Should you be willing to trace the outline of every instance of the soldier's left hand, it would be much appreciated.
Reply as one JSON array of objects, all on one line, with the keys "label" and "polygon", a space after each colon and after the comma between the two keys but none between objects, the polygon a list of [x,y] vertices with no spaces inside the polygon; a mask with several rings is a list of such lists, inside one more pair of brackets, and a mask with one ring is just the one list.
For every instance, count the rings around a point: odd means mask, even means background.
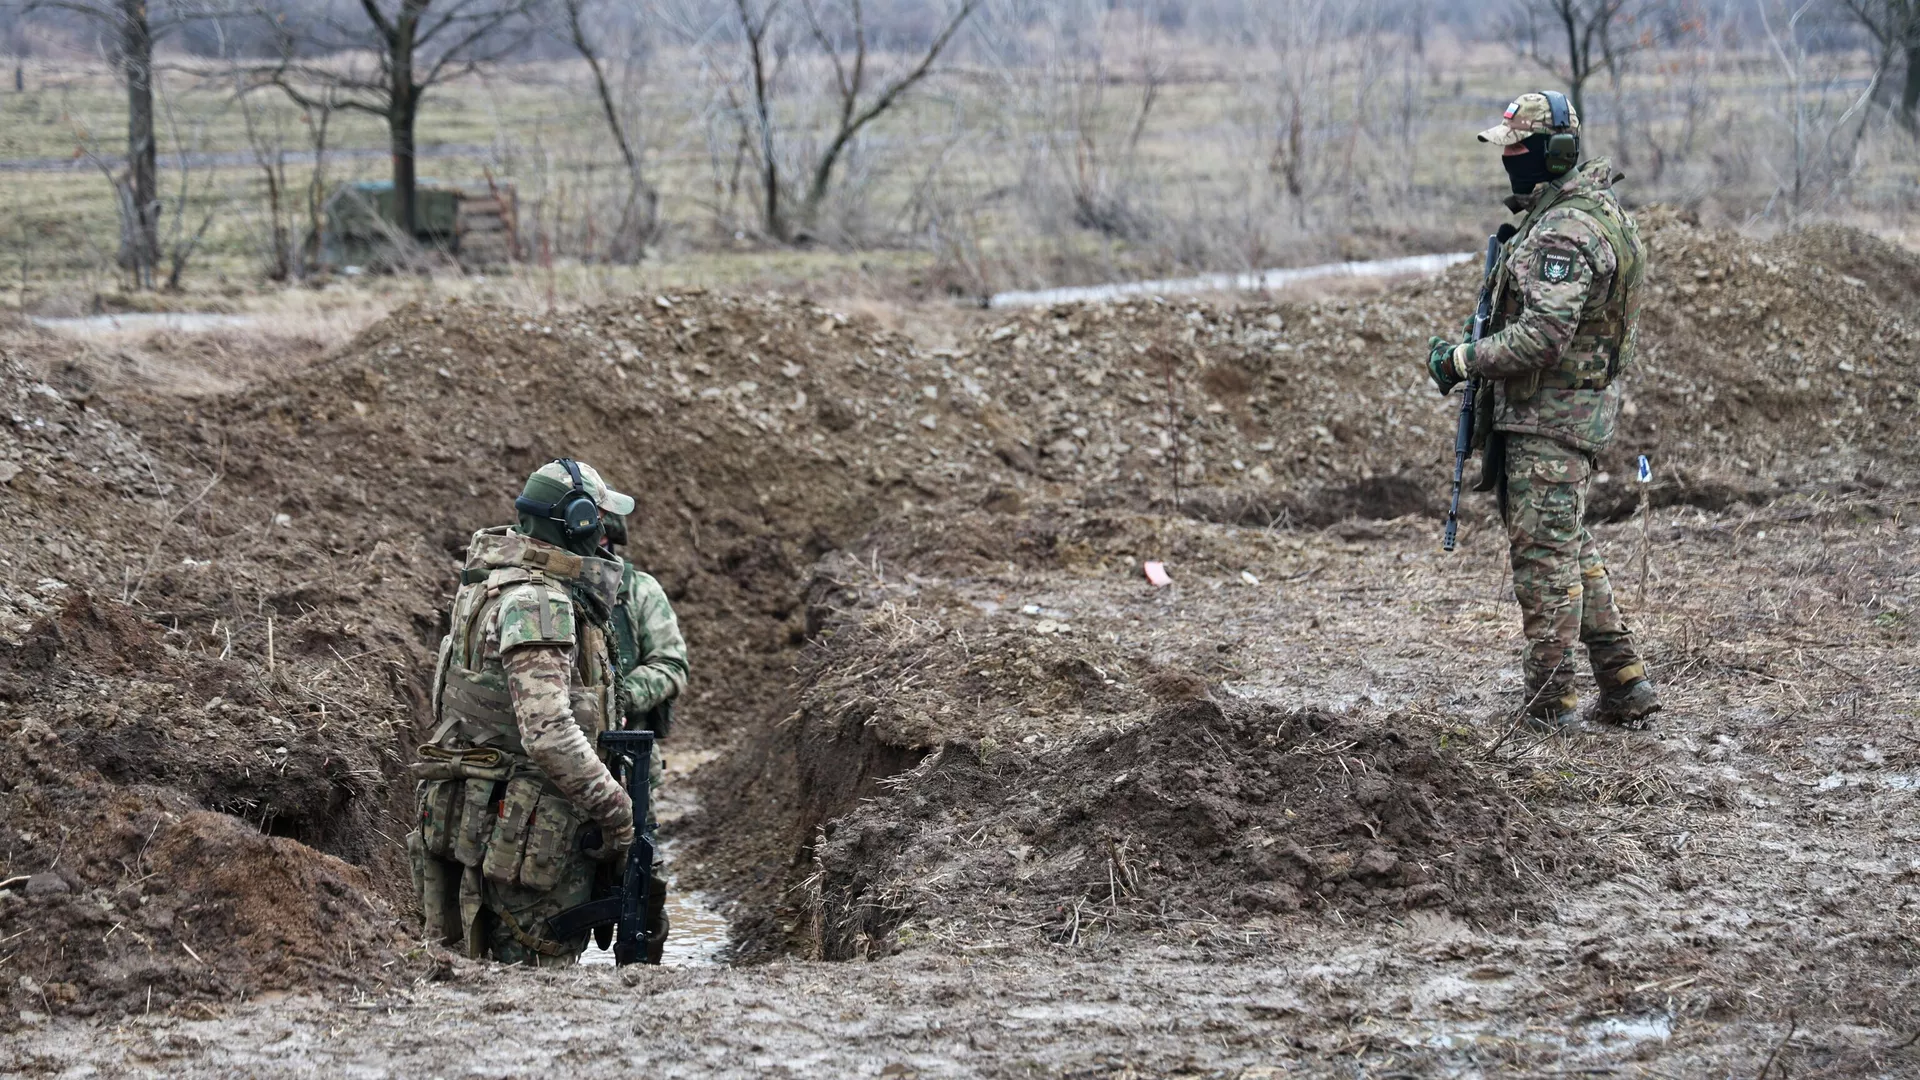
[{"label": "soldier's left hand", "polygon": [[1448,393],[1466,377],[1458,369],[1457,355],[1460,347],[1438,336],[1429,338],[1429,355],[1427,359],[1427,371],[1436,388],[1443,394]]}]

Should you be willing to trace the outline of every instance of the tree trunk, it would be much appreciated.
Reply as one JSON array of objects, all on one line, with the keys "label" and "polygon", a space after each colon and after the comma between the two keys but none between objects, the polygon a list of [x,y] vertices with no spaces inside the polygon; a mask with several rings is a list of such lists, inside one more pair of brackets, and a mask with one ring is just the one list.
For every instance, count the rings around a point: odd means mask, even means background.
[{"label": "tree trunk", "polygon": [[1920,133],[1920,41],[1907,46],[1905,50],[1906,70],[1899,114],[1901,122],[1910,133]]},{"label": "tree trunk", "polygon": [[418,11],[409,3],[395,20],[393,32],[389,38],[391,79],[388,119],[393,166],[393,179],[397,227],[410,240],[416,238],[416,184],[414,130],[418,102],[421,90],[413,81],[414,37],[418,24]]},{"label": "tree trunk", "polygon": [[416,239],[416,166],[414,144],[414,105],[411,100],[396,97],[389,119],[389,129],[397,231],[409,239]]},{"label": "tree trunk", "polygon": [[152,70],[152,38],[146,0],[121,0],[121,61],[128,91],[128,175],[132,220],[128,222],[127,250],[122,256],[143,287],[150,287],[159,249],[158,235],[160,206],[157,190],[157,153],[154,129]]}]

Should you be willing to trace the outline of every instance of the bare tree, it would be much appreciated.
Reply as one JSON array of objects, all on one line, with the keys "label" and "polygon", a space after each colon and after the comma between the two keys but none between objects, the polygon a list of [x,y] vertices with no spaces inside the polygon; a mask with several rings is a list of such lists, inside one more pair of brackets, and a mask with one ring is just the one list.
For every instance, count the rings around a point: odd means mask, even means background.
[{"label": "bare tree", "polygon": [[1143,240],[1150,228],[1133,203],[1139,175],[1140,144],[1169,75],[1157,25],[1130,12],[1113,10],[1104,0],[1080,0],[1051,7],[1044,51],[1033,59],[1033,109],[1042,123],[1049,158],[1060,172],[1072,203],[1075,224],[1114,238]]},{"label": "bare tree", "polygon": [[[767,235],[786,243],[814,229],[843,161],[866,127],[900,103],[903,97],[933,71],[939,58],[983,0],[956,0],[924,47],[906,56],[904,65],[889,76],[879,73],[889,56],[876,49],[862,0],[733,0],[741,54],[741,76],[728,89],[731,109],[754,156],[762,189],[762,226]],[[799,185],[784,176],[782,154],[787,148],[776,102],[785,83],[781,77],[784,61],[803,36],[816,48],[831,73],[830,89],[835,107],[828,132],[819,149],[796,164],[805,184]],[[736,84],[744,84],[746,100],[742,100]],[[798,203],[798,224],[792,209]]]},{"label": "bare tree", "polygon": [[1585,113],[1584,89],[1591,76],[1603,68],[1617,78],[1619,65],[1626,56],[1649,44],[1638,28],[1642,0],[1521,0],[1508,32],[1525,56],[1564,83],[1576,112]]},{"label": "bare tree", "polygon": [[1911,134],[1920,136],[1920,0],[1841,0],[1851,18],[1870,33],[1880,51],[1878,71],[1890,74],[1896,62],[1905,66],[1896,114],[1902,126]]},{"label": "bare tree", "polygon": [[[645,147],[617,101],[598,44],[599,36],[590,25],[590,8],[600,6],[605,0],[561,0],[565,39],[587,64],[602,111],[627,173],[627,191],[612,247],[615,259],[634,259],[657,232],[659,193],[646,176],[644,158]],[[639,51],[630,40],[621,62],[631,75]]]},{"label": "bare tree", "polygon": [[363,0],[335,15],[331,6],[315,14],[298,0],[261,0],[254,12],[270,26],[280,54],[275,63],[254,66],[249,73],[254,80],[276,87],[302,108],[348,109],[379,117],[387,125],[399,231],[409,237],[416,233],[415,125],[421,104],[432,89],[471,73],[522,47],[531,19],[541,0]]},{"label": "bare tree", "polygon": [[123,215],[120,263],[131,272],[138,287],[151,288],[160,253],[161,202],[158,187],[154,100],[154,46],[157,39],[178,28],[196,12],[187,4],[167,5],[156,12],[148,0],[26,0],[17,7],[26,15],[41,11],[63,11],[80,15],[102,27],[110,44],[110,57],[125,86],[128,98],[126,175],[114,183],[125,188],[118,199]]},{"label": "bare tree", "polygon": [[10,10],[4,5],[0,5],[0,37],[4,37],[13,62],[12,81],[14,93],[23,93],[25,88],[24,61],[30,53],[30,46],[24,23],[24,14],[16,10]]},{"label": "bare tree", "polygon": [[189,232],[187,225],[188,210],[194,198],[193,183],[193,155],[197,152],[204,153],[206,119],[202,117],[194,120],[194,136],[191,142],[182,135],[179,119],[171,98],[162,98],[165,116],[175,151],[176,162],[174,171],[178,178],[179,188],[170,211],[164,215],[169,223],[165,240],[160,253],[165,256],[169,267],[164,287],[169,291],[179,291],[185,271],[222,207],[211,199],[214,171],[209,161],[199,197],[206,205],[198,225]]},{"label": "bare tree", "polygon": [[1768,162],[1776,177],[1774,198],[1769,201],[1768,212],[1784,198],[1789,219],[1828,200],[1852,177],[1859,164],[1859,151],[1867,129],[1868,107],[1885,67],[1877,67],[1867,86],[1856,94],[1845,88],[1846,64],[1830,50],[1816,48],[1808,39],[1818,40],[1818,19],[1832,9],[1821,10],[1820,0],[1753,0],[1769,46],[1784,76],[1780,106],[1790,157],[1783,166]]}]

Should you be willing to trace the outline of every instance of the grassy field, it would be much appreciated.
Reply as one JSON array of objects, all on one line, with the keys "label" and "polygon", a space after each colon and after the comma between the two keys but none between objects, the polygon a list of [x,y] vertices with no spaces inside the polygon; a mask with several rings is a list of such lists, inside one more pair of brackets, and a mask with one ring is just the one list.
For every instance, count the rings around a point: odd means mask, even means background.
[{"label": "grassy field", "polygon": [[[848,162],[813,244],[793,248],[764,241],[754,214],[758,199],[733,120],[698,81],[695,57],[663,51],[631,99],[665,226],[639,266],[605,265],[624,180],[582,65],[551,62],[510,67],[436,91],[419,117],[420,176],[470,182],[489,174],[518,188],[524,249],[549,254],[553,267],[521,266],[479,282],[359,278],[350,285],[384,304],[433,287],[542,304],[669,286],[799,287],[910,298],[973,298],[995,289],[1467,248],[1502,215],[1500,169],[1472,138],[1516,92],[1543,81],[1500,46],[1379,42],[1324,47],[1305,60],[1262,50],[1232,56],[1196,47],[1159,64],[1150,83],[1118,66],[1097,80],[1054,69],[1008,73],[960,63],[872,127]],[[1589,87],[1588,145],[1629,172],[1635,199],[1678,203],[1711,218],[1765,228],[1805,217],[1837,218],[1909,238],[1920,220],[1920,160],[1910,139],[1873,123],[1858,141],[1840,118],[1867,76],[1863,57],[1825,56],[1793,100],[1777,66],[1758,55],[1679,53],[1644,57],[1615,94],[1601,79]],[[62,159],[68,167],[0,171],[0,285],[10,308],[62,314],[130,303],[114,263],[116,209],[103,168],[124,140],[124,92],[98,62],[44,59],[27,64],[27,92],[0,94],[0,159]],[[257,95],[248,114],[228,78],[178,69],[162,79],[162,177],[171,240],[208,226],[173,306],[247,307],[261,290],[271,227],[257,144],[301,153],[310,139],[302,115],[275,96]],[[384,128],[365,114],[334,115],[324,186],[389,175]],[[795,91],[782,118],[795,163],[812,150],[828,101]],[[303,234],[311,166],[297,158],[284,166],[289,228]],[[1792,116],[1803,116],[1796,156]]]}]

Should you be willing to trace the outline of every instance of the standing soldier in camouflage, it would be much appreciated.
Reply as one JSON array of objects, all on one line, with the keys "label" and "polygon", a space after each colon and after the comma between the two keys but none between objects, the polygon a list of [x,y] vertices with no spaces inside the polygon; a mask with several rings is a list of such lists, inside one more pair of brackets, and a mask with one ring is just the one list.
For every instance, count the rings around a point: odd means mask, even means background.
[{"label": "standing soldier in camouflage", "polygon": [[631,513],[634,500],[611,489],[589,465],[562,458],[533,472],[515,503],[520,523],[475,533],[440,652],[430,699],[434,725],[415,766],[420,821],[408,838],[428,940],[462,944],[468,955],[542,966],[572,964],[585,946],[585,936],[560,942],[547,936],[546,918],[591,898],[597,864],[620,865],[634,838],[633,805],[595,750],[599,732],[619,723],[621,712],[607,628],[619,596],[621,565],[597,556],[607,515]]},{"label": "standing soldier in camouflage", "polygon": [[[662,784],[664,768],[660,742],[669,735],[674,702],[685,689],[687,670],[686,644],[667,596],[657,581],[613,550],[628,543],[628,520],[625,514],[606,514],[602,556],[621,567],[619,590],[609,622],[609,639],[620,706],[628,730],[651,730],[656,734],[650,766],[649,784],[656,792]],[[652,958],[656,961],[669,927],[665,903],[667,883],[658,863],[648,892],[650,943],[658,940]],[[649,812],[659,803],[649,798]]]},{"label": "standing soldier in camouflage", "polygon": [[1494,284],[1494,319],[1481,341],[1456,344],[1432,337],[1427,371],[1444,394],[1462,380],[1479,379],[1483,489],[1496,488],[1510,540],[1511,566],[1527,644],[1525,714],[1536,727],[1559,731],[1576,717],[1574,643],[1584,643],[1602,696],[1592,718],[1627,727],[1642,727],[1661,704],[1613,598],[1606,568],[1583,521],[1596,456],[1613,437],[1622,394],[1617,380],[1632,361],[1646,254],[1635,223],[1610,190],[1620,177],[1604,158],[1579,164],[1579,118],[1563,95],[1551,91],[1521,95],[1479,140],[1501,147],[1513,193],[1506,205],[1525,217],[1503,251]]},{"label": "standing soldier in camouflage", "polygon": [[[627,516],[609,514],[605,523],[606,555],[621,565],[621,582],[610,630],[621,702],[630,727],[645,727],[649,716],[657,721],[667,713],[664,708],[685,690],[687,671],[687,646],[665,592],[656,580],[613,551],[614,546],[628,544]],[[660,729],[657,733],[664,738],[668,732]]]}]

